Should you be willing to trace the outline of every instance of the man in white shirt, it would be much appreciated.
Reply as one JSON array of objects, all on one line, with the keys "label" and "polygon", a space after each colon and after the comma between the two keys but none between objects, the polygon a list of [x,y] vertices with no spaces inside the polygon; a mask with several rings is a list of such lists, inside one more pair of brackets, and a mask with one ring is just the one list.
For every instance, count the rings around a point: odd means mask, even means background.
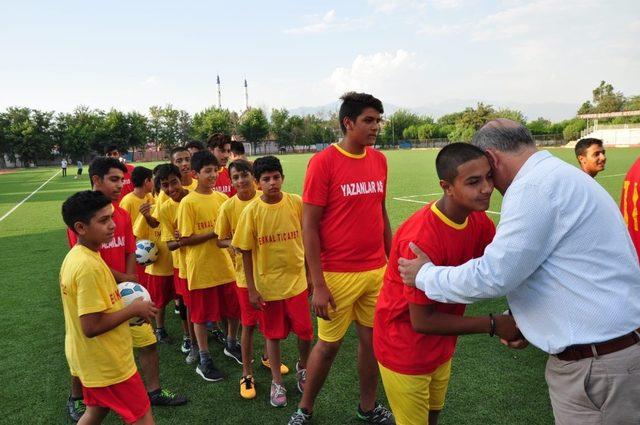
[{"label": "man in white shirt", "polygon": [[[488,123],[474,135],[472,143],[484,150],[492,163],[495,187],[503,194],[502,213],[496,235],[483,256],[456,267],[435,267],[419,249],[415,260],[401,259],[399,267],[405,283],[422,289],[431,299],[442,302],[470,303],[484,299],[506,296],[515,321],[527,341],[550,354],[546,369],[546,376],[556,424],[636,424],[640,423],[640,270],[634,248],[616,204],[606,191],[585,173],[544,151],[538,151],[526,127],[507,119],[498,119]],[[523,341],[513,341],[508,344],[516,348],[523,346]]]}]

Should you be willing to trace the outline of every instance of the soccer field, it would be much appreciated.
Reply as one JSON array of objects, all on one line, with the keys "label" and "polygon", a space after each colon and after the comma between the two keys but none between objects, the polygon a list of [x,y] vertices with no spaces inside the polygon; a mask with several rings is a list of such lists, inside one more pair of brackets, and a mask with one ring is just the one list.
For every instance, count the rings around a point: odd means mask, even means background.
[{"label": "soccer field", "polygon": [[[0,265],[4,295],[0,300],[0,314],[5,344],[0,353],[2,415],[0,423],[45,424],[68,423],[65,404],[69,391],[69,375],[64,353],[64,323],[58,285],[59,267],[68,249],[65,228],[60,215],[61,202],[75,191],[89,189],[88,176],[74,181],[75,168],[70,168],[68,177],[55,176],[20,206],[14,208],[60,170],[54,168],[40,168],[0,174]],[[446,406],[441,416],[440,424],[551,424],[553,420],[544,377],[545,354],[532,347],[521,351],[509,350],[487,335],[461,336],[455,357]],[[268,403],[270,372],[255,363],[258,396],[253,400],[245,400],[239,397],[240,366],[222,354],[222,346],[210,341],[214,363],[227,374],[227,379],[218,383],[204,382],[195,372],[195,367],[186,364],[179,348],[180,331],[177,316],[170,312],[167,322],[168,331],[174,338],[173,345],[160,345],[161,379],[164,387],[188,396],[191,402],[182,408],[153,408],[157,424],[284,424],[299,401],[294,374],[284,376],[290,405],[283,409],[272,408]],[[426,202],[436,199],[440,192],[434,166],[436,150],[414,150],[410,151],[385,151],[389,164],[387,207],[394,228]],[[339,424],[358,423],[355,416],[358,399],[355,334],[351,328],[315,407],[314,424]],[[640,148],[608,149],[607,169],[597,179],[618,203],[624,174],[640,153]],[[310,155],[289,155],[281,157],[285,175],[285,191],[300,193],[305,170]],[[506,307],[505,299],[488,301],[469,306],[467,315],[477,315],[503,311]],[[293,370],[295,362],[295,340],[292,336],[283,345],[283,361]],[[499,220],[501,196],[495,191],[490,208],[492,219]],[[573,164],[575,160],[572,149],[552,149],[552,153]],[[263,343],[257,342],[255,356],[257,360]],[[105,423],[121,423],[113,414]],[[378,394],[385,404],[384,392],[380,384]]]}]

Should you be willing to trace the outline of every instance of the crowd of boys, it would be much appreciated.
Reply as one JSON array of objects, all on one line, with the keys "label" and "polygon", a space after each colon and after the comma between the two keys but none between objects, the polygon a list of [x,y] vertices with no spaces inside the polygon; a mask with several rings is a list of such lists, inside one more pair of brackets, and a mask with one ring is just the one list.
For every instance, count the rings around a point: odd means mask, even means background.
[{"label": "crowd of boys", "polygon": [[[165,327],[165,307],[171,303],[182,322],[181,350],[200,378],[214,383],[226,375],[214,365],[207,340],[210,332],[224,342],[224,354],[241,363],[240,396],[248,400],[256,397],[253,363],[254,335],[257,329],[266,341],[261,363],[271,370],[270,404],[275,407],[287,406],[287,392],[281,376],[290,371],[281,361],[280,342],[293,332],[298,338],[298,359],[295,365],[296,387],[303,397],[287,423],[294,425],[311,423],[314,405],[352,321],[356,324],[360,401],[355,415],[364,422],[380,424],[436,424],[445,399],[457,335],[477,333],[497,335],[506,343],[523,339],[510,313],[477,317],[464,317],[464,304],[446,304],[429,299],[426,293],[404,284],[397,267],[400,257],[413,258],[418,247],[438,266],[456,266],[482,256],[495,234],[495,226],[486,214],[493,189],[492,165],[483,151],[469,144],[455,143],[440,150],[435,164],[443,196],[417,211],[398,228],[393,238],[385,204],[387,185],[386,156],[372,148],[378,134],[383,107],[379,100],[362,92],[343,95],[339,118],[345,138],[312,157],[307,170],[302,197],[282,191],[285,174],[279,160],[271,155],[248,162],[241,144],[220,133],[210,137],[205,145],[195,140],[170,151],[170,162],[152,169],[124,166],[116,147],[108,147],[106,156],[94,159],[89,168],[92,189],[74,194],[61,207],[66,225],[71,249],[61,266],[60,283],[66,330],[65,350],[73,382],[68,407],[71,418],[81,424],[99,423],[111,409],[127,423],[154,424],[150,405],[178,406],[187,403],[186,398],[160,387],[157,343],[172,343]],[[137,300],[125,308],[115,284],[127,281],[141,282],[151,295],[152,302]],[[135,238],[152,240],[159,249],[158,259],[146,268],[135,264]],[[578,145],[575,152],[583,166],[605,155],[594,147]],[[378,377],[381,376],[391,410],[376,401]],[[317,318],[317,342],[313,345],[312,311]],[[142,326],[129,326],[132,317],[146,319]],[[141,378],[132,355],[136,347],[139,355]]]}]

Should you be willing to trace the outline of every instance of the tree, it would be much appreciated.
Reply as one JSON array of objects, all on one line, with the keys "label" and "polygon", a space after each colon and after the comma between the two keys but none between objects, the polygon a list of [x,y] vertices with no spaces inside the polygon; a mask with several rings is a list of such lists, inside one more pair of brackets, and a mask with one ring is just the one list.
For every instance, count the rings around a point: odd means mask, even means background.
[{"label": "tree", "polygon": [[521,123],[522,124],[526,124],[526,118],[521,111],[511,109],[507,108],[502,108],[495,112],[495,116],[491,119],[500,118],[504,118]]},{"label": "tree", "polygon": [[149,108],[150,117],[149,121],[152,138],[156,144],[165,148],[171,148],[187,140],[191,127],[190,115],[185,111],[174,109],[171,104],[167,104],[165,107],[153,106]]},{"label": "tree", "polygon": [[593,97],[593,112],[598,113],[616,112],[621,111],[625,102],[625,98],[621,92],[616,92],[611,84],[601,81],[598,87],[595,88],[592,93]]},{"label": "tree", "polygon": [[546,134],[550,134],[550,131],[552,124],[549,120],[539,117],[539,118],[526,124],[527,128],[531,131],[532,134],[537,135]]},{"label": "tree", "polygon": [[4,129],[2,138],[4,149],[11,159],[15,159],[19,157],[25,167],[32,163],[37,165],[38,160],[51,159],[55,145],[53,130],[53,112],[47,112],[25,108],[9,107],[2,120]]},{"label": "tree", "polygon": [[416,126],[427,123],[433,123],[433,119],[429,117],[421,117],[405,109],[399,109],[390,116],[389,116],[384,125],[381,136],[383,143],[388,144],[397,144],[403,137],[403,133],[405,129],[413,125]]},{"label": "tree", "polygon": [[258,143],[262,142],[269,132],[269,123],[262,109],[256,108],[251,108],[242,115],[238,127],[238,131],[243,137],[255,147]]},{"label": "tree", "polygon": [[570,120],[564,128],[562,134],[563,132],[563,137],[565,141],[577,140],[580,136],[580,132],[586,128],[586,123],[584,120],[576,118],[577,119]]},{"label": "tree", "polygon": [[234,127],[234,117],[230,111],[226,109],[220,109],[213,107],[211,107],[195,114],[192,121],[192,128],[191,135],[193,139],[205,141],[210,135],[216,133],[222,133],[228,135],[232,134]]},{"label": "tree", "polygon": [[61,113],[57,115],[54,133],[56,143],[60,152],[66,156],[70,156],[77,159],[82,158],[91,151],[91,147],[96,145],[101,137],[100,132],[103,125],[104,114],[100,111],[91,110],[86,106],[80,105],[71,113]]},{"label": "tree", "polygon": [[271,132],[275,138],[277,142],[279,147],[283,147],[292,146],[291,141],[291,134],[289,126],[288,128],[289,111],[284,108],[280,109],[272,109],[270,120],[271,122]]}]

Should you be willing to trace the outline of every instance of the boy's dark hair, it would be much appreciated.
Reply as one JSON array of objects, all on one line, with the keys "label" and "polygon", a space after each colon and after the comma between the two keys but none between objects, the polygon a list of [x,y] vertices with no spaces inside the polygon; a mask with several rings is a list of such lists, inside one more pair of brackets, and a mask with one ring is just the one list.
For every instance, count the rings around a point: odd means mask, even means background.
[{"label": "boy's dark hair", "polygon": [[245,150],[244,145],[242,142],[236,141],[231,141],[231,145],[230,147],[232,152],[237,155],[243,155],[245,154]]},{"label": "boy's dark hair", "polygon": [[154,170],[154,185],[156,188],[156,192],[160,190],[162,180],[166,180],[172,175],[176,176],[180,181],[181,177],[181,173],[179,168],[176,165],[169,163],[158,165]]},{"label": "boy's dark hair", "polygon": [[144,184],[146,179],[153,179],[153,172],[149,169],[145,167],[141,166],[136,166],[133,170],[131,174],[131,180],[135,187],[142,187]]},{"label": "boy's dark hair", "polygon": [[253,166],[253,174],[256,180],[259,180],[261,175],[266,172],[279,172],[283,176],[284,176],[282,167],[279,159],[274,156],[266,156],[258,158],[254,161]]},{"label": "boy's dark hair", "polygon": [[485,157],[484,152],[479,148],[467,143],[452,143],[441,149],[436,158],[436,167],[438,178],[445,181],[452,183],[457,176],[458,172],[457,168],[462,164],[481,157]]},{"label": "boy's dark hair", "polygon": [[230,136],[220,133],[216,133],[212,135],[207,139],[207,147],[211,149],[217,148],[224,149],[224,144],[230,144],[231,140]]},{"label": "boy's dark hair", "polygon": [[585,155],[588,148],[593,145],[597,145],[602,148],[604,142],[600,139],[594,138],[584,138],[579,140],[575,146],[575,153],[576,157]]},{"label": "boy's dark hair", "polygon": [[249,164],[249,161],[242,159],[238,159],[228,164],[228,170],[230,174],[233,167],[237,172],[246,172],[244,171],[251,173],[252,171],[252,166],[250,162]]},{"label": "boy's dark hair", "polygon": [[75,233],[74,224],[79,221],[88,224],[96,212],[108,205],[111,204],[111,200],[105,196],[102,192],[86,190],[74,194],[67,198],[62,205],[61,211],[63,220],[68,227]]},{"label": "boy's dark hair", "polygon": [[192,140],[188,142],[183,146],[187,149],[194,148],[200,151],[200,150],[204,150],[205,148],[204,144],[201,142],[196,140]]},{"label": "boy's dark hair", "polygon": [[109,152],[116,151],[120,152],[120,150],[117,145],[113,144],[109,144],[111,145],[107,145],[104,149],[104,153],[106,156]]},{"label": "boy's dark hair", "polygon": [[210,152],[205,150],[194,153],[191,159],[191,167],[195,172],[199,173],[203,167],[211,165],[218,167],[220,166],[219,162],[215,156]]},{"label": "boy's dark hair", "polygon": [[126,166],[117,159],[112,157],[97,157],[92,160],[89,166],[89,177],[91,181],[94,175],[102,179],[109,173],[110,169],[115,168],[119,169],[124,173],[128,172]]},{"label": "boy's dark hair", "polygon": [[376,110],[382,115],[384,112],[383,106],[381,101],[370,94],[353,92],[347,92],[340,98],[343,102],[340,108],[338,117],[343,134],[346,134],[346,128],[343,121],[345,117],[347,117],[354,122],[363,110],[370,107]]},{"label": "boy's dark hair", "polygon": [[176,153],[185,151],[188,152],[188,149],[184,146],[176,146],[170,150],[169,158],[172,162],[173,158],[173,155]]}]

